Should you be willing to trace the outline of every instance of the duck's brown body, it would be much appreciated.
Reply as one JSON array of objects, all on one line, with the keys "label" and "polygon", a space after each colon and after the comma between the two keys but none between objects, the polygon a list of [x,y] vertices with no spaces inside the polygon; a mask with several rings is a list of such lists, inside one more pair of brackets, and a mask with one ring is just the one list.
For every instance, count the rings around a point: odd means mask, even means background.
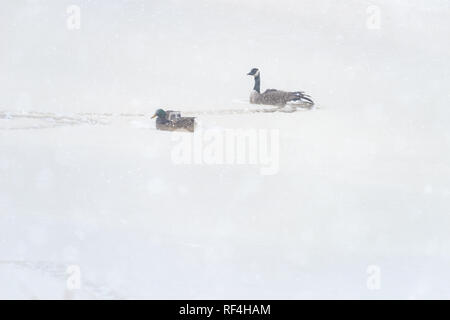
[{"label": "duck's brown body", "polygon": [[156,127],[158,130],[175,131],[183,131],[194,132],[195,128],[195,118],[193,117],[183,117],[175,121],[169,121],[162,123],[156,122]]}]

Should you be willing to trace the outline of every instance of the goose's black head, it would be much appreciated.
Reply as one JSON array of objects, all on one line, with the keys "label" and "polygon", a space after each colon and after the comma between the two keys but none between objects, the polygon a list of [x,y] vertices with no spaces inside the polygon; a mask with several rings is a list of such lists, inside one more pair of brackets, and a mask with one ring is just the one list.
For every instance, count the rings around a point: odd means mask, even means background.
[{"label": "goose's black head", "polygon": [[259,76],[260,73],[258,68],[254,68],[246,75],[250,75],[255,77]]}]

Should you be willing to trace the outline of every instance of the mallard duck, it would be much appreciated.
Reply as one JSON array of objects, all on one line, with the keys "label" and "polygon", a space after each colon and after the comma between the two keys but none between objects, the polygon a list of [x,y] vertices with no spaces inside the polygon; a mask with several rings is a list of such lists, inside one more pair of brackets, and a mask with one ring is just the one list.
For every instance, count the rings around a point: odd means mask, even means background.
[{"label": "mallard duck", "polygon": [[260,92],[260,72],[258,68],[253,68],[247,75],[253,76],[255,81],[253,89],[250,96],[250,103],[255,104],[269,105],[273,105],[283,107],[287,104],[306,104],[307,107],[312,107],[314,103],[310,96],[301,91],[291,92],[282,91],[274,89],[268,89],[263,93]]},{"label": "mallard duck", "polygon": [[180,112],[176,111],[169,110],[165,111],[162,109],[158,109],[152,117],[152,119],[156,117],[156,129],[160,130],[173,131],[185,131],[194,132],[195,128],[195,117],[181,117]]}]

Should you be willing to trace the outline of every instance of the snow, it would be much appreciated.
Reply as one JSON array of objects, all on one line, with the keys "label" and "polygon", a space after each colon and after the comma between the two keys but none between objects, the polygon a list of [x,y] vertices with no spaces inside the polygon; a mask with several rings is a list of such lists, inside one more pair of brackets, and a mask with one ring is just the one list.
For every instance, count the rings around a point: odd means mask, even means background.
[{"label": "snow", "polygon": [[[450,236],[450,151],[448,38],[450,8],[447,1],[348,1],[344,4],[331,1],[194,1],[114,1],[109,3],[75,0],[82,10],[80,30],[66,30],[66,5],[56,1],[7,2],[0,14],[0,84],[3,89],[0,100],[0,298],[13,299],[157,299],[404,298],[449,298]],[[159,106],[196,115],[201,130],[220,132],[227,130],[275,130],[279,133],[278,172],[264,176],[258,164],[178,164],[173,162],[174,135],[156,130],[150,117]],[[255,106],[246,105],[253,83],[246,74],[253,66],[261,69],[262,89],[304,90],[318,102],[316,109],[291,113],[253,113]],[[381,10],[381,28],[366,28],[367,8],[373,4]],[[72,285],[79,267],[80,287]]]}]

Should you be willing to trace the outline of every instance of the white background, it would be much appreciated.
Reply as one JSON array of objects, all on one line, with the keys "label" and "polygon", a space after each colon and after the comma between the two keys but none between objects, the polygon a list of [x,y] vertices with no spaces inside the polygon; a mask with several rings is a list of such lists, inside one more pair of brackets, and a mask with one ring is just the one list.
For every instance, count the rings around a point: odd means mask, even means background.
[{"label": "white background", "polygon": [[[450,154],[449,103],[450,7],[448,1],[230,1],[33,1],[1,1],[0,26],[0,298],[376,298],[449,298],[450,264]],[[316,100],[318,108],[308,112],[198,116],[198,122],[204,128],[280,129],[280,169],[277,175],[263,177],[256,166],[174,165],[170,158],[173,144],[168,133],[156,131],[148,116],[124,117],[122,113],[151,115],[159,106],[186,111],[197,110],[243,109],[253,84],[246,74],[253,66],[261,69],[262,89],[306,90]],[[80,266],[83,288],[73,291],[66,289],[66,269],[70,264]],[[67,29],[67,7],[74,4],[81,8],[81,29]],[[381,289],[369,291],[367,266],[376,265],[381,269]],[[367,28],[367,8],[373,4],[380,9],[380,29]]]}]

